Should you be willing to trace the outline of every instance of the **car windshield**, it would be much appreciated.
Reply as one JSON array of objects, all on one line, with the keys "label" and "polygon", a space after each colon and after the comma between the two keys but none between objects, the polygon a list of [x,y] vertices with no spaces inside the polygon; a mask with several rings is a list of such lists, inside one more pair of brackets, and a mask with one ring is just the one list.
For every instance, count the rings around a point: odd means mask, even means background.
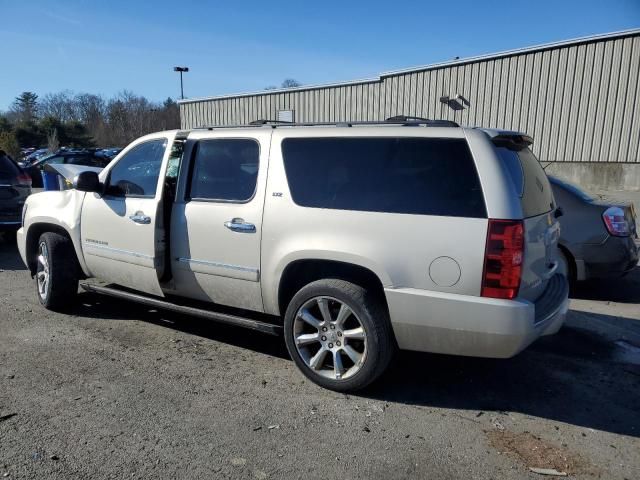
[{"label": "car windshield", "polygon": [[35,164],[40,164],[44,163],[48,160],[56,156],[56,155],[54,152],[53,154],[49,154],[42,156],[38,157],[34,163]]},{"label": "car windshield", "polygon": [[557,177],[549,176],[552,183],[562,188],[578,197],[583,200],[587,202],[591,202],[595,199],[595,195],[572,183],[563,179]]}]

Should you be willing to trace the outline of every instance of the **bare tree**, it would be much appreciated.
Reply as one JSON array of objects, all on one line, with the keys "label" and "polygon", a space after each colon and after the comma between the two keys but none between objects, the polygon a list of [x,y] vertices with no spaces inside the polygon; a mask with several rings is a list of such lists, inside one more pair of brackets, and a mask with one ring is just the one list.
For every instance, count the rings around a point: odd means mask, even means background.
[{"label": "bare tree", "polygon": [[84,93],[76,93],[66,90],[45,95],[39,100],[35,93],[25,92],[17,98],[10,112],[1,118],[6,123],[5,127],[0,121],[0,130],[15,130],[19,142],[31,145],[46,143],[51,146],[70,142],[68,133],[78,136],[76,143],[91,143],[102,146],[124,146],[136,138],[154,131],[180,128],[179,106],[171,97],[162,102],[153,102],[130,91],[124,90],[108,100],[99,95]]},{"label": "bare tree", "polygon": [[58,132],[56,128],[53,128],[48,132],[47,137],[47,147],[49,152],[56,152],[59,148],[60,147],[58,137]]},{"label": "bare tree", "polygon": [[76,99],[71,91],[66,90],[61,92],[46,94],[39,102],[39,113],[44,117],[53,117],[62,122],[80,121],[75,103],[76,103]]},{"label": "bare tree", "polygon": [[281,87],[284,88],[293,88],[297,87],[302,86],[302,83],[296,80],[291,78],[287,78],[282,82]]}]

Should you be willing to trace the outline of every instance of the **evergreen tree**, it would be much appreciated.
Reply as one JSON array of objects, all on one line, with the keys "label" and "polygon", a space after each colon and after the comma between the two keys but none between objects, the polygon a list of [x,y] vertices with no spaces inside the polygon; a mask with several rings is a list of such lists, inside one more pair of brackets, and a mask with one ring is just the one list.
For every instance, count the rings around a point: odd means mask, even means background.
[{"label": "evergreen tree", "polygon": [[18,122],[33,122],[37,119],[38,107],[38,95],[33,92],[24,91],[14,101],[11,108],[11,112],[15,114]]}]

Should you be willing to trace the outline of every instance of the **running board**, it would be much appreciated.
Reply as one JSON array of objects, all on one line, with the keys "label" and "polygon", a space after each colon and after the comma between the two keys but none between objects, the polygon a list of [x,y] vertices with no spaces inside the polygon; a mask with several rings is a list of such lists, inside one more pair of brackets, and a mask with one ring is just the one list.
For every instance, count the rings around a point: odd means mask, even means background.
[{"label": "running board", "polygon": [[189,315],[215,321],[224,324],[237,326],[277,336],[282,334],[282,326],[248,318],[194,307],[176,304],[168,301],[122,290],[116,288],[83,283],[80,286],[86,291],[132,301],[156,308],[160,309]]}]

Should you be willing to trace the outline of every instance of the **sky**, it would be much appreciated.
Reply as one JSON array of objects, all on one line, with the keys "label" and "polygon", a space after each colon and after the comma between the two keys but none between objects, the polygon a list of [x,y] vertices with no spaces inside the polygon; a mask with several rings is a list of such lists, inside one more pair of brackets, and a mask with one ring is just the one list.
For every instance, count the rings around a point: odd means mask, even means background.
[{"label": "sky", "polygon": [[172,70],[175,65],[188,66],[190,71],[184,75],[185,97],[204,97],[261,90],[270,85],[278,85],[287,77],[309,85],[376,77],[382,72],[540,44],[640,27],[640,0],[594,0],[428,1],[347,1],[285,1],[127,0],[0,0],[0,112],[7,109],[21,91],[35,91],[39,96],[64,90],[101,94],[108,97],[126,89],[156,101],[180,96],[179,75]]}]

